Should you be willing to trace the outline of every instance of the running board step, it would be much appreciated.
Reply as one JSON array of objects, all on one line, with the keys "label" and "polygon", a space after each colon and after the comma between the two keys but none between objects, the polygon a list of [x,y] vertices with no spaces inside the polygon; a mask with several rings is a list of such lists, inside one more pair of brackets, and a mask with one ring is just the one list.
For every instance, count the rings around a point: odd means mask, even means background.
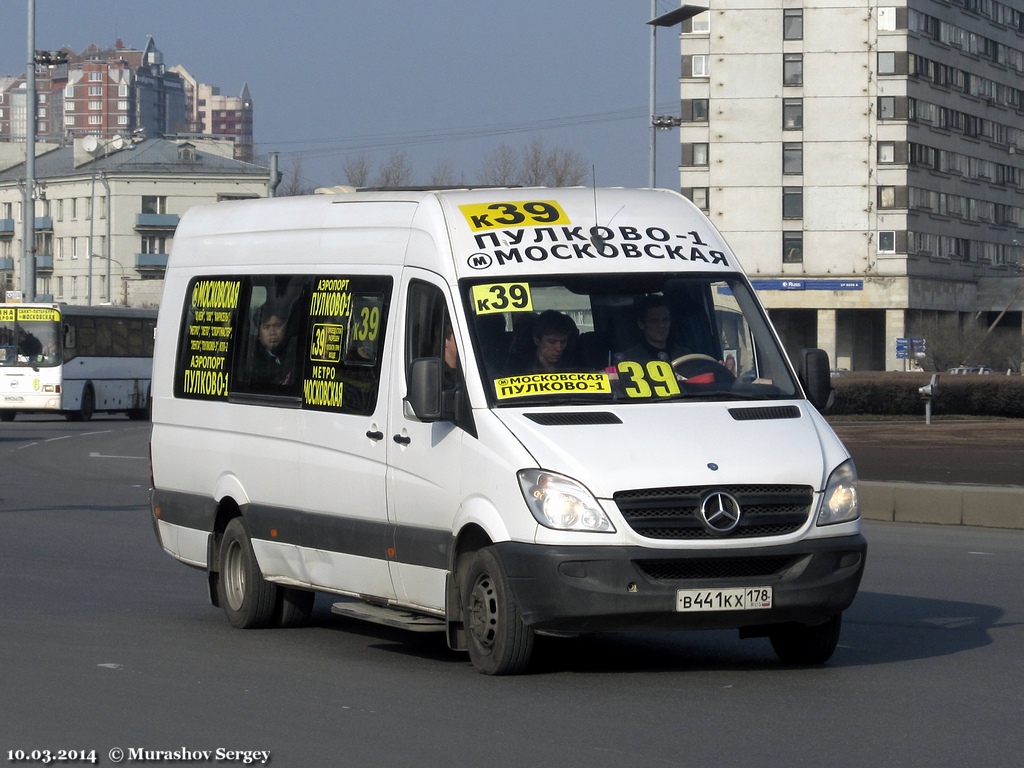
[{"label": "running board step", "polygon": [[359,601],[340,601],[332,605],[332,613],[393,627],[418,632],[444,632],[447,624],[443,619],[409,611],[371,604]]}]

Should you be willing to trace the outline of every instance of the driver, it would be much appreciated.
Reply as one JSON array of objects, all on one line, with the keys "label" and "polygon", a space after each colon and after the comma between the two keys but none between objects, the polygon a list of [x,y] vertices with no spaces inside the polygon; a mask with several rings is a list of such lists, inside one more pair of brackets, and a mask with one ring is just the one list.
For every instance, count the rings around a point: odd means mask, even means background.
[{"label": "driver", "polygon": [[671,324],[671,315],[668,299],[661,294],[647,294],[636,301],[636,310],[637,324],[643,335],[642,341],[628,349],[621,355],[621,359],[645,363],[656,360],[669,362],[684,355],[690,354],[691,350],[670,340]]}]

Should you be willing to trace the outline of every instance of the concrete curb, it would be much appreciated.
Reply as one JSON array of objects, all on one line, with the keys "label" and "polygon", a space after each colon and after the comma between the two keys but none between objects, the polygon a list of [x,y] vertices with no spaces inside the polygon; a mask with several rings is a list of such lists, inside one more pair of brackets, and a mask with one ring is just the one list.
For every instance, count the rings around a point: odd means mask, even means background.
[{"label": "concrete curb", "polygon": [[1024,529],[1024,486],[990,486],[959,484],[877,482],[861,480],[859,486],[863,519],[880,521],[974,526],[1010,529]]}]

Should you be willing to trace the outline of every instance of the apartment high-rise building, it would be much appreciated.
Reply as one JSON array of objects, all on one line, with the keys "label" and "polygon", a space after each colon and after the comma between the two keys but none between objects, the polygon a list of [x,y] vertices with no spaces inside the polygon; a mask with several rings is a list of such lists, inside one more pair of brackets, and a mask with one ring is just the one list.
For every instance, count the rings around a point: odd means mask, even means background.
[{"label": "apartment high-rise building", "polygon": [[[102,139],[144,131],[149,137],[209,137],[233,141],[236,159],[251,162],[253,155],[253,103],[246,84],[238,98],[220,97],[218,88],[198,82],[182,67],[165,67],[163,54],[150,37],[142,50],[127,47],[119,39],[111,49],[91,45],[79,54],[65,48],[61,52],[67,60],[56,66],[36,66],[37,114],[37,139],[64,144],[77,137],[92,136]],[[24,141],[26,133],[26,100],[25,75],[0,78],[0,141]],[[210,100],[210,109],[202,105]]]},{"label": "apartment high-rise building", "polygon": [[903,370],[915,358],[904,340],[925,339],[928,363],[947,364],[961,355],[985,356],[985,361],[1004,368],[1021,365],[1024,219],[1024,14],[1018,3],[991,0],[709,0],[708,11],[682,23],[680,187],[725,234],[751,276],[789,350],[815,346],[827,349],[836,367],[857,370]]},{"label": "apartment high-rise building", "polygon": [[235,159],[251,163],[253,159],[253,103],[247,83],[243,85],[240,95],[236,97],[222,95],[218,87],[198,82],[183,66],[178,65],[170,69],[181,76],[185,88],[186,102],[187,128],[182,132],[196,136],[210,136],[233,141],[235,149]]}]

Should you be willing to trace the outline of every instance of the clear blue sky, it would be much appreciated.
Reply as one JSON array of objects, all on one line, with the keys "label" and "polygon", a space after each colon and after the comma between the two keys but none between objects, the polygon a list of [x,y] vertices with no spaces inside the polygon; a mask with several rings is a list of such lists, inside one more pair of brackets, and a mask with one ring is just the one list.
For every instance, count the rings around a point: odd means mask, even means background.
[{"label": "clear blue sky", "polygon": [[[572,148],[595,170],[599,185],[647,185],[650,18],[651,0],[431,0],[427,2],[388,0],[36,0],[36,49],[68,47],[79,52],[93,42],[106,48],[119,38],[128,46],[141,49],[151,35],[168,65],[183,64],[195,78],[236,96],[247,82],[255,105],[255,137],[258,153],[280,152],[283,169],[301,157],[304,180],[313,185],[343,183],[345,158],[363,153],[378,167],[395,149],[407,151],[416,183],[426,183],[434,166],[443,159],[467,182],[477,181],[482,158],[503,142],[519,150],[537,136],[550,148]],[[27,0],[1,0],[0,75],[21,74],[28,58]],[[658,31],[657,113],[678,114],[679,42],[676,28]],[[678,185],[678,132],[659,133],[657,181],[660,187]],[[656,0],[658,16],[679,6],[678,0]]]}]

